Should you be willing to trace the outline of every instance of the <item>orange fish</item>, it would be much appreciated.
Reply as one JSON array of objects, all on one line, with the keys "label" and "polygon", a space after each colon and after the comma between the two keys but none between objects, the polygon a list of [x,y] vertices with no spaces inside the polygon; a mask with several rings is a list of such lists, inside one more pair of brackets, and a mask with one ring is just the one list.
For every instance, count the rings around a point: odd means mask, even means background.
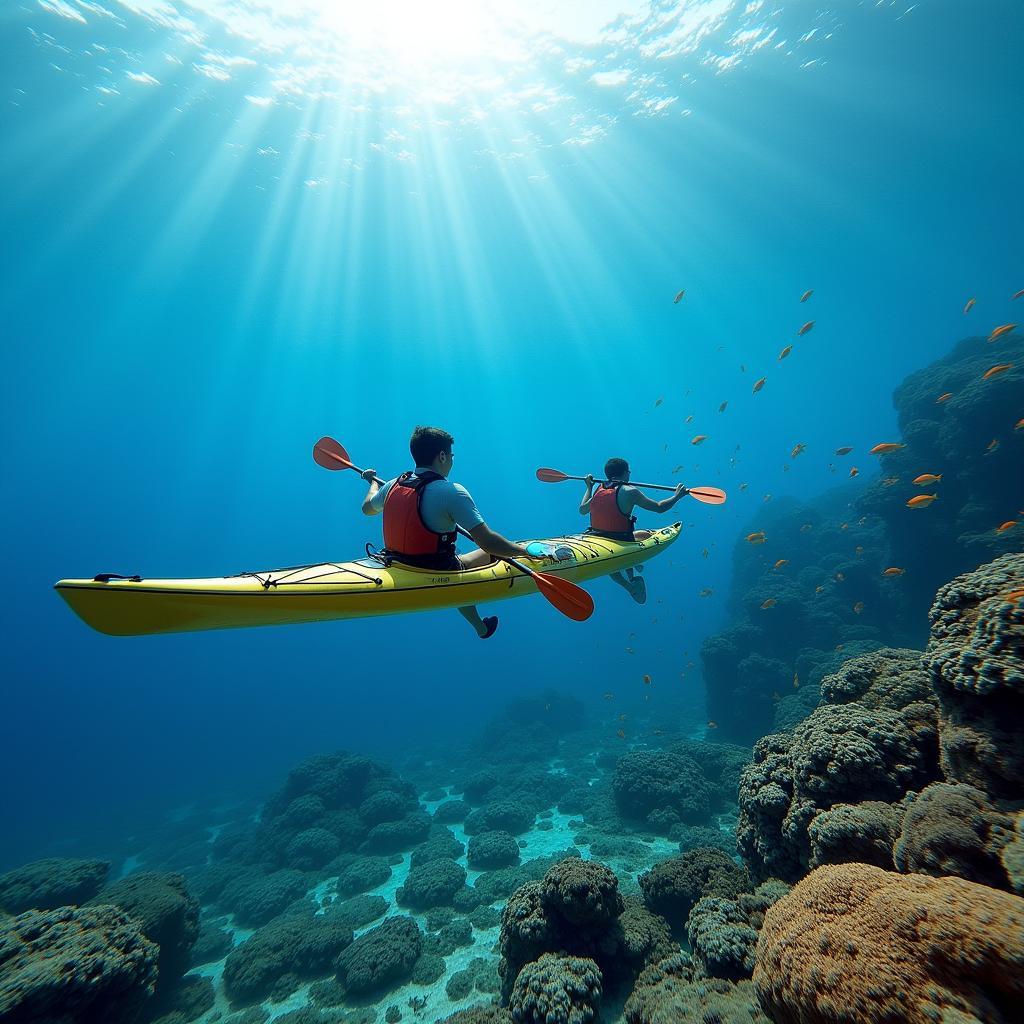
[{"label": "orange fish", "polygon": [[865,606],[863,601],[857,601],[853,606],[853,610],[855,614],[860,615],[864,609]]},{"label": "orange fish", "polygon": [[1014,429],[1019,430],[1024,429],[1024,418],[1020,418],[1015,425]]},{"label": "orange fish", "polygon": [[699,596],[705,598],[709,597],[713,595],[713,590],[710,588],[704,588],[699,592]]},{"label": "orange fish", "polygon": [[766,377],[761,377],[763,378],[758,379],[753,386],[752,393],[755,394],[759,392],[763,387],[766,381]]},{"label": "orange fish", "polygon": [[816,322],[812,320],[807,322],[801,326],[797,333],[798,336],[802,336],[809,332],[813,327]]},{"label": "orange fish", "polygon": [[813,294],[813,289],[809,289],[802,294],[799,301],[802,303],[807,301]]},{"label": "orange fish", "polygon": [[987,380],[999,375],[1013,368],[1014,364],[1010,363],[1003,364],[997,364],[988,369],[982,376],[982,380]]},{"label": "orange fish", "polygon": [[619,739],[624,740],[625,738],[625,734],[624,730],[620,728],[616,733],[616,735]]},{"label": "orange fish", "polygon": [[882,575],[886,577],[895,577],[903,575],[905,571],[905,569],[898,567],[889,567],[883,571]]},{"label": "orange fish", "polygon": [[645,674],[642,676],[644,685],[650,686],[652,682],[650,674]]},{"label": "orange fish", "polygon": [[803,533],[808,532],[813,529],[813,524],[809,523],[805,523],[800,526],[799,530]]},{"label": "orange fish", "polygon": [[893,486],[898,483],[899,483],[900,479],[898,476],[892,476],[883,478],[881,482],[884,487],[889,487]]},{"label": "orange fish", "polygon": [[870,449],[870,454],[882,455],[896,451],[906,446],[902,443],[885,442],[887,443],[879,443]]},{"label": "orange fish", "polygon": [[773,598],[768,598],[759,605],[762,610],[766,610],[771,608],[776,605],[776,600]]},{"label": "orange fish", "polygon": [[678,304],[685,294],[685,289],[681,289],[675,296],[673,300],[674,304]]},{"label": "orange fish", "polygon": [[918,476],[912,481],[915,485],[924,486],[934,483],[940,482],[942,478],[942,474],[935,474],[925,473]]},{"label": "orange fish", "polygon": [[774,564],[773,569],[777,570],[788,564],[788,559],[781,558]]},{"label": "orange fish", "polygon": [[715,729],[718,727],[716,722],[709,720],[707,723],[707,728],[711,729]]},{"label": "orange fish", "polygon": [[708,435],[699,434],[694,436],[691,440],[691,444],[696,446],[701,444],[707,439]]},{"label": "orange fish", "polygon": [[1017,525],[1017,521],[1012,520],[1002,523],[998,528],[997,526],[996,532],[1001,533],[1005,532],[1011,529]]},{"label": "orange fish", "polygon": [[797,443],[791,452],[791,458],[795,458],[804,451],[806,450],[806,444],[802,443]]},{"label": "orange fish", "polygon": [[994,328],[987,339],[989,343],[993,342],[1002,336],[1012,331],[1016,328],[1017,324],[1011,323],[1007,323]]},{"label": "orange fish", "polygon": [[842,446],[844,447],[837,448],[835,452],[835,456],[844,456],[852,452],[853,450],[852,446]]},{"label": "orange fish", "polygon": [[1024,587],[1007,593],[1004,597],[1004,600],[1011,603],[1016,602],[1024,598]]},{"label": "orange fish", "polygon": [[777,361],[780,361],[786,358],[792,351],[794,345],[791,344],[784,347],[777,358]]},{"label": "orange fish", "polygon": [[941,404],[946,402],[953,397],[953,393],[948,392],[940,395],[936,400],[936,404]]},{"label": "orange fish", "polygon": [[906,502],[906,507],[912,509],[928,507],[933,501],[937,499],[938,495],[936,494],[929,495],[923,494],[914,497]]},{"label": "orange fish", "polygon": [[745,539],[749,543],[754,545],[766,542],[766,532],[762,530],[748,534]]},{"label": "orange fish", "polygon": [[997,450],[1000,444],[999,439],[992,439],[985,450],[989,451],[989,452]]},{"label": "orange fish", "polygon": [[859,469],[856,467],[852,467],[849,472],[849,477],[856,477],[859,473]]},{"label": "orange fish", "polygon": [[975,305],[976,301],[975,297],[970,297],[967,301],[963,309],[963,315],[969,312],[971,308]]},{"label": "orange fish", "polygon": [[724,412],[728,404],[728,400],[721,402],[718,411],[720,413]]}]

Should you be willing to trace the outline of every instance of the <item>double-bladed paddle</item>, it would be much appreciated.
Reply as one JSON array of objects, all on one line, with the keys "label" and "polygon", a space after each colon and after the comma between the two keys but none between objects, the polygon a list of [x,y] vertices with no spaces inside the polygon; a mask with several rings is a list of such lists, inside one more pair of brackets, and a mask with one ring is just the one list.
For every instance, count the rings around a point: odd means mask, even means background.
[{"label": "double-bladed paddle", "polygon": [[[594,601],[587,591],[569,581],[553,575],[533,570],[515,558],[501,558],[507,563],[532,578],[539,592],[561,613],[576,621],[583,621],[589,618],[594,610]],[[313,459],[320,466],[329,470],[351,469],[361,475],[363,471],[352,463],[345,448],[332,437],[323,437],[313,446]],[[457,527],[458,533],[472,540],[471,534],[461,527]],[[379,484],[385,484],[382,480],[374,475],[374,480]]]},{"label": "double-bladed paddle", "polygon": [[[716,505],[724,504],[727,497],[725,491],[714,487],[702,485],[696,488],[686,488],[685,493],[704,503]],[[570,480],[586,481],[587,477],[583,476],[568,475],[556,469],[541,468],[536,471],[537,479],[543,482],[554,483]],[[638,482],[630,480],[629,485],[644,489],[668,491],[676,491],[674,486]]]}]

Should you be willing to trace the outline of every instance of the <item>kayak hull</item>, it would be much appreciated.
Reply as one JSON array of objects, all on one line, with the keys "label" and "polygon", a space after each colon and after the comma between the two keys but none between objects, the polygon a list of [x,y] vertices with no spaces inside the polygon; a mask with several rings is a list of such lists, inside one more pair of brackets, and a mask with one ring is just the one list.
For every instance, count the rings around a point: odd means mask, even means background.
[{"label": "kayak hull", "polygon": [[[386,568],[369,558],[351,562],[310,565],[206,579],[64,579],[54,585],[58,593],[84,622],[101,633],[117,636],[144,635],[317,622],[416,612],[488,603],[538,593],[532,578],[504,562],[458,572],[440,572],[396,564]],[[679,536],[681,522],[653,532],[644,541],[614,541],[582,534],[545,539],[539,543],[560,548],[568,556],[559,561],[523,559],[529,567],[578,583],[648,561],[668,548]]]}]

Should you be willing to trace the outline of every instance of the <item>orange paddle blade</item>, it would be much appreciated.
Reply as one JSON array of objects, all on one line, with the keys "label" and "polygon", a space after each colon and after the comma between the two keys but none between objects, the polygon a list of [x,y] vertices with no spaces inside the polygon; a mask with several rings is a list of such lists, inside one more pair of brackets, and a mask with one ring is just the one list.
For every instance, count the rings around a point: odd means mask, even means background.
[{"label": "orange paddle blade", "polygon": [[536,472],[537,479],[543,482],[562,482],[570,479],[567,475],[558,470],[547,468],[539,468]]},{"label": "orange paddle blade", "polygon": [[707,486],[702,486],[698,488],[690,488],[688,491],[689,495],[704,503],[716,505],[724,504],[727,500],[727,496],[725,491],[718,488]]},{"label": "orange paddle blade", "polygon": [[320,439],[313,447],[313,458],[316,463],[324,468],[331,470],[338,470],[354,468],[348,456],[347,452],[342,445],[331,437],[327,436]]},{"label": "orange paddle blade", "polygon": [[584,621],[590,617],[594,610],[594,601],[589,593],[572,582],[553,575],[534,571],[532,577],[540,593],[556,608],[563,614],[575,621]]}]

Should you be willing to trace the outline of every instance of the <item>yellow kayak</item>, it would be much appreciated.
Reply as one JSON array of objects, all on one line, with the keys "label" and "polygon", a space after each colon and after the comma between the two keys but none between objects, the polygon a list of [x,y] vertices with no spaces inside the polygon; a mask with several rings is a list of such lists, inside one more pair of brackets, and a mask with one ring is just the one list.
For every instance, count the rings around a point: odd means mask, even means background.
[{"label": "yellow kayak", "polygon": [[[300,566],[205,579],[149,579],[102,576],[94,579],[64,579],[54,587],[82,620],[101,633],[122,636],[303,623],[405,613],[486,603],[536,593],[538,587],[528,575],[501,561],[465,571],[441,572],[396,564],[386,567],[373,556],[353,561]],[[678,537],[682,523],[676,523],[637,541],[618,541],[581,534],[527,542],[558,553],[559,561],[523,559],[534,569],[578,583],[645,562],[669,547]]]}]

